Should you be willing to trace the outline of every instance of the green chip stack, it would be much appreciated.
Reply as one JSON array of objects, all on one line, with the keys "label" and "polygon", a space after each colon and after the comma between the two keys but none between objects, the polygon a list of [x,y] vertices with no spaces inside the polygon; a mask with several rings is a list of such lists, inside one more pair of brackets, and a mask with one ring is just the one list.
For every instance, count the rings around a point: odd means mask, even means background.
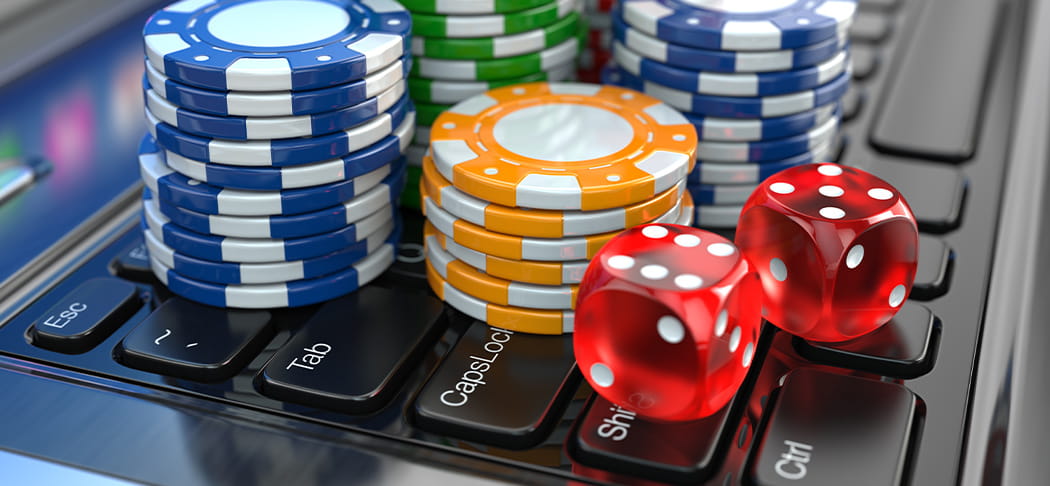
[{"label": "green chip stack", "polygon": [[429,141],[430,126],[440,113],[455,103],[497,87],[538,81],[565,81],[575,79],[576,62],[586,42],[586,25],[581,13],[581,0],[399,0],[412,14],[412,67],[408,81],[409,92],[417,107],[417,129],[413,143],[406,152],[409,168],[408,185],[402,199],[403,205],[418,208],[420,204],[418,186],[423,156]]}]

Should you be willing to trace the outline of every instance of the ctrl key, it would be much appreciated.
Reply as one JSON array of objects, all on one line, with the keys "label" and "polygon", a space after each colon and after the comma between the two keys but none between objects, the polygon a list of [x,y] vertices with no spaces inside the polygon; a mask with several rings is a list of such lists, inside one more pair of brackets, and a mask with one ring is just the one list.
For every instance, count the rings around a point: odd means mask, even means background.
[{"label": "ctrl key", "polygon": [[143,305],[137,294],[137,289],[132,283],[112,278],[96,278],[85,282],[64,296],[41,316],[28,330],[28,334],[33,344],[39,347],[64,353],[72,354],[86,352],[101,342],[135,313]]},{"label": "ctrl key", "polygon": [[789,375],[776,395],[768,416],[758,431],[759,437],[748,461],[748,484],[764,486],[783,485],[840,485],[847,481],[852,486],[887,486],[907,483],[910,450],[919,433],[919,400],[913,393],[901,385],[813,370],[803,369]]}]

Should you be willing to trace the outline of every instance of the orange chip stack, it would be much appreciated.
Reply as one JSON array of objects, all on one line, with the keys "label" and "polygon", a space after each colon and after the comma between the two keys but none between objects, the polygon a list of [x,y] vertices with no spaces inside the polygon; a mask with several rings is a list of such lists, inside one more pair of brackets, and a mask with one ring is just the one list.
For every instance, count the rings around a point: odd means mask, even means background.
[{"label": "orange chip stack", "polygon": [[429,153],[424,159],[420,190],[428,223],[426,239],[429,282],[436,293],[457,310],[493,325],[523,332],[554,334],[571,332],[576,288],[589,259],[609,240],[624,229],[651,222],[690,224],[693,216],[693,201],[684,189],[685,179],[695,162],[696,131],[681,114],[652,97],[619,87],[572,83],[533,83],[500,88],[466,99],[438,117],[431,130]]}]

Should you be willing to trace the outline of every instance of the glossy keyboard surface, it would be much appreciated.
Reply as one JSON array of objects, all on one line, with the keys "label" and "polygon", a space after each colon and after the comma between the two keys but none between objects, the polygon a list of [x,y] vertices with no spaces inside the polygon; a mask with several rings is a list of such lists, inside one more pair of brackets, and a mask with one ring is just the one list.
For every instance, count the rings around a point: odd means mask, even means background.
[{"label": "glossy keyboard surface", "polygon": [[[967,57],[973,46],[947,44],[920,34],[952,1],[860,0],[863,7],[851,32],[856,78],[846,101],[845,136],[837,161],[862,167],[895,184],[911,203],[922,232],[917,282],[911,300],[892,323],[864,339],[832,346],[808,343],[765,328],[752,375],[729,407],[710,418],[687,424],[651,423],[592,394],[574,366],[570,336],[531,336],[490,328],[443,306],[427,289],[422,252],[422,216],[403,210],[406,233],[399,260],[381,279],[354,295],[308,308],[265,311],[221,311],[171,297],[151,276],[135,214],[97,252],[0,326],[0,352],[14,358],[190,396],[254,414],[274,415],[299,423],[377,435],[416,447],[437,449],[540,472],[553,481],[640,483],[647,481],[717,484],[840,484],[847,473],[858,484],[949,484],[956,480],[994,241],[1018,64],[1020,29],[995,29],[996,2],[959,8],[958,19],[982,19],[971,26],[991,47]],[[931,65],[956,76],[980,76],[982,84],[927,85],[922,117],[902,116],[902,106],[917,103],[916,84],[943,83],[944,73],[915,80],[914,73]],[[1004,13],[1006,24],[1017,25],[1023,11]],[[128,181],[138,178],[129,152]]]}]

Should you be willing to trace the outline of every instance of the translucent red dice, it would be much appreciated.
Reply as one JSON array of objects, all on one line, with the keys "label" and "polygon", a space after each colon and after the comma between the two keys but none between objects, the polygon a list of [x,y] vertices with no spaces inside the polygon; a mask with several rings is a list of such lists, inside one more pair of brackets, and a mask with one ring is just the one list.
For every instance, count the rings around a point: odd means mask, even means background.
[{"label": "translucent red dice", "polygon": [[736,232],[736,243],[759,276],[764,293],[763,314],[770,322],[789,332],[809,340],[825,342],[845,341],[871,332],[890,320],[910,293],[917,267],[918,233],[913,213],[900,193],[888,183],[863,170],[831,164],[814,164],[787,169],[767,179],[752,194],[743,208]]},{"label": "translucent red dice", "polygon": [[721,236],[693,228],[665,223],[632,228],[608,242],[590,262],[578,292],[575,318],[574,347],[578,365],[591,386],[606,399],[648,418],[669,421],[685,421],[705,417],[723,408],[741,384],[754,357],[761,323],[760,306],[762,296],[759,280],[733,244]]}]

